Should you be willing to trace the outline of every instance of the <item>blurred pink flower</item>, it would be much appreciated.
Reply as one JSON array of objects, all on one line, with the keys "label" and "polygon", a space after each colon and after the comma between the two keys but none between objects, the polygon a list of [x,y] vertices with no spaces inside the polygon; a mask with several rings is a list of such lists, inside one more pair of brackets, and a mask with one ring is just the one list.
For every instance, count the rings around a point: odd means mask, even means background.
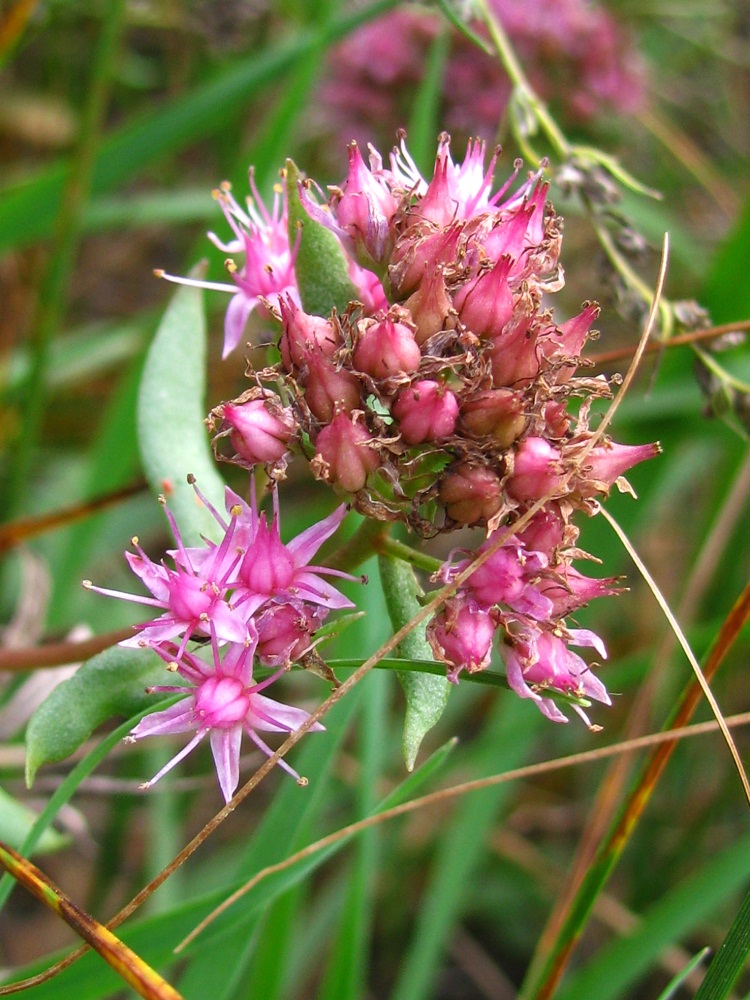
[{"label": "blurred pink flower", "polygon": [[[489,6],[505,28],[535,89],[545,101],[556,103],[570,119],[590,119],[611,109],[624,114],[637,110],[645,100],[645,68],[627,29],[600,5],[585,0],[490,0]],[[327,78],[321,88],[320,101],[328,113],[331,128],[343,140],[367,141],[383,127],[386,138],[409,123],[411,95],[422,79],[428,51],[444,24],[439,14],[416,6],[400,8],[360,28],[333,50]],[[441,120],[457,137],[494,136],[510,95],[510,84],[496,60],[454,31],[445,74]],[[475,22],[471,27],[483,32]]]}]

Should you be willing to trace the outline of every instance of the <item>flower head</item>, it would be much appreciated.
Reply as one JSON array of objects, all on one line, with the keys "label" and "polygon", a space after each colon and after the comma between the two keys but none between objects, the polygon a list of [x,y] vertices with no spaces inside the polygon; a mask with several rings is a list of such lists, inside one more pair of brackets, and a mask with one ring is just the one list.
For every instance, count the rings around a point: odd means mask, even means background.
[{"label": "flower head", "polygon": [[249,317],[257,309],[267,316],[266,302],[277,308],[283,295],[299,302],[299,295],[294,268],[297,246],[289,243],[286,194],[281,185],[276,187],[271,212],[267,208],[259,194],[252,169],[250,175],[251,194],[244,208],[235,200],[227,181],[213,193],[235,237],[226,243],[213,233],[207,234],[212,242],[225,253],[243,255],[240,264],[231,258],[224,263],[235,284],[218,283],[179,277],[158,270],[156,275],[175,282],[231,293],[232,297],[226,312],[223,358],[239,345]]},{"label": "flower head", "polygon": [[[232,645],[221,659],[215,635],[211,643],[212,660],[210,664],[193,654],[166,643],[154,647],[159,656],[167,662],[170,669],[189,682],[189,686],[158,686],[150,689],[155,692],[180,693],[188,696],[168,708],[148,715],[131,731],[129,739],[134,741],[147,736],[195,732],[190,740],[143,788],[150,787],[185,757],[208,735],[222,793],[228,802],[238,786],[241,741],[243,733],[269,757],[273,752],[259,736],[258,731],[292,733],[310,718],[309,713],[301,709],[285,705],[260,693],[274,681],[284,668],[259,683],[253,683],[252,666],[257,640],[253,634],[245,643]],[[301,782],[300,776],[281,758],[278,764]],[[316,722],[309,729],[322,730],[323,726]]]},{"label": "flower head", "polygon": [[154,620],[136,625],[137,635],[120,643],[127,646],[153,645],[179,635],[183,636],[180,652],[184,651],[188,641],[195,634],[206,636],[213,634],[222,642],[245,642],[248,636],[247,617],[229,598],[233,575],[238,563],[238,557],[233,544],[237,518],[232,518],[221,543],[205,550],[192,550],[185,547],[173,516],[161,498],[178,547],[175,553],[175,567],[153,562],[141,548],[137,536],[131,540],[137,552],[125,554],[132,570],[152,593],[152,598],[96,587],[89,581],[83,581],[86,588],[107,596],[112,596],[164,610],[164,614]]},{"label": "flower head", "polygon": [[355,606],[352,602],[327,582],[324,576],[335,576],[351,580],[360,580],[347,573],[320,566],[309,566],[310,561],[323,543],[335,532],[346,514],[346,507],[343,503],[329,516],[304,531],[286,544],[281,541],[277,494],[274,490],[274,513],[269,525],[265,512],[259,514],[253,488],[249,505],[232,491],[227,489],[227,506],[230,511],[235,511],[238,523],[237,535],[242,548],[242,555],[237,567],[234,596],[237,605],[249,616],[272,599],[298,600],[330,610]]},{"label": "flower head", "polygon": [[[544,714],[553,721],[562,722],[568,721],[554,700],[544,694],[547,689],[571,695],[578,699],[593,699],[610,706],[611,701],[605,687],[582,658],[568,649],[565,640],[558,635],[535,627],[529,627],[503,647],[503,653],[509,686],[521,697],[533,700]],[[572,644],[594,646],[602,656],[606,656],[606,651],[598,636],[586,630],[568,630],[568,642]],[[573,707],[590,729],[594,728],[580,705],[574,703]]]}]

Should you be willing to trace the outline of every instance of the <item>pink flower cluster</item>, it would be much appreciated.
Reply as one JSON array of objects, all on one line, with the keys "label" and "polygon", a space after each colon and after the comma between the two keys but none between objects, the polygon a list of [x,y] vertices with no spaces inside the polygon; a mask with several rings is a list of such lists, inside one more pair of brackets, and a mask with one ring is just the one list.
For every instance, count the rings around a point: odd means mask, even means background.
[{"label": "pink flower cluster", "polygon": [[[644,102],[645,69],[628,32],[606,9],[590,0],[489,0],[489,7],[507,33],[537,93],[575,120],[594,118],[610,109],[622,113],[634,113]],[[409,98],[420,84],[430,48],[446,24],[438,12],[415,5],[402,6],[361,27],[333,50],[327,74],[320,92],[320,105],[331,130],[345,139],[367,140],[383,123],[389,131],[410,121]],[[492,135],[503,117],[510,95],[510,83],[495,58],[483,53],[465,37],[453,31],[445,69],[441,116],[447,128],[459,135]],[[473,31],[486,35],[481,24],[471,23]]]},{"label": "pink flower cluster", "polygon": [[[402,521],[424,537],[468,525],[486,529],[486,546],[500,546],[436,616],[429,629],[431,646],[452,677],[485,668],[497,634],[511,686],[557,722],[565,718],[548,693],[607,702],[606,691],[569,644],[604,649],[596,635],[567,626],[565,619],[590,599],[615,593],[614,581],[585,578],[571,563],[587,556],[576,547],[575,513],[590,514],[630,467],[658,453],[658,445],[621,446],[588,426],[591,400],[611,394],[606,378],[576,374],[598,307],[587,302],[579,314],[558,324],[546,303],[564,283],[559,261],[561,228],[540,173],[530,174],[514,188],[521,166],[493,193],[496,150],[487,167],[484,143],[470,142],[463,163],[453,161],[447,134],[440,138],[432,179],[422,178],[402,141],[386,164],[372,147],[367,165],[355,143],[350,144],[348,178],[323,202],[310,183],[299,188],[309,218],[337,235],[357,296],[344,311],[322,316],[305,313],[301,289],[279,283],[259,303],[279,321],[278,364],[250,373],[253,385],[236,400],[219,405],[211,414],[219,449],[228,438],[231,460],[248,468],[262,462],[273,479],[282,477],[291,452],[302,453],[315,476],[347,495],[348,502],[367,517]],[[514,524],[541,500],[546,506],[514,536]],[[246,255],[242,279],[254,288],[253,263]],[[447,584],[466,563],[446,567],[439,578]],[[273,225],[280,244],[283,209]],[[293,262],[296,249],[287,236],[286,253]]]},{"label": "pink flower cluster", "polygon": [[[331,610],[353,606],[350,601],[323,578],[334,575],[355,579],[337,571],[308,565],[322,543],[334,533],[346,513],[344,505],[288,543],[281,543],[277,507],[269,525],[265,513],[258,514],[254,490],[249,505],[228,488],[226,494],[227,521],[199,493],[199,499],[210,508],[224,535],[219,543],[186,548],[170,510],[164,507],[178,547],[171,553],[173,566],[152,561],[134,538],[135,553],[126,553],[128,564],[153,596],[145,597],[104,589],[85,581],[84,586],[104,595],[121,598],[161,610],[160,616],[136,626],[136,635],[121,645],[150,648],[190,686],[156,686],[151,691],[185,694],[184,698],[165,710],[149,714],[132,730],[131,738],[195,731],[192,739],[148,784],[160,779],[208,734],[222,792],[228,802],[239,781],[240,744],[243,731],[269,757],[272,752],[258,734],[258,730],[290,733],[309,718],[308,713],[259,694],[311,648],[314,634]],[[190,641],[204,643],[208,640],[211,657],[210,664],[187,648]],[[253,681],[254,660],[274,672],[259,683]],[[298,777],[285,761],[278,761],[283,768]]]}]

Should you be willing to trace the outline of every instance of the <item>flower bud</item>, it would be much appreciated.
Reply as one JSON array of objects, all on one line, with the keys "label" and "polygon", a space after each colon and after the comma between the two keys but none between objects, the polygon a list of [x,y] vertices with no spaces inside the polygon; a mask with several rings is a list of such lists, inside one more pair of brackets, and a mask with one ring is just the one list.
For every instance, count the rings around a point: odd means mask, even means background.
[{"label": "flower bud", "polygon": [[353,361],[356,368],[378,379],[400,374],[412,374],[418,369],[421,359],[421,350],[416,342],[413,329],[402,322],[395,322],[387,317],[380,321],[364,319],[357,324],[358,336],[353,355]]},{"label": "flower bud", "polygon": [[461,322],[477,336],[492,339],[500,336],[513,315],[514,301],[508,282],[508,277],[511,264],[510,258],[504,256],[488,270],[484,270],[464,285],[455,296],[454,301]]},{"label": "flower bud", "polygon": [[427,626],[426,635],[436,659],[446,664],[448,668],[447,677],[453,683],[457,683],[460,671],[465,668],[470,674],[484,669],[489,665],[495,628],[495,621],[491,613],[481,608],[472,599],[461,596],[448,600]]},{"label": "flower bud", "polygon": [[358,265],[353,258],[348,258],[347,268],[349,278],[357,290],[358,297],[362,304],[367,315],[372,315],[378,312],[387,310],[389,305],[382,283],[375,273]]},{"label": "flower bud", "polygon": [[477,466],[466,463],[460,463],[448,469],[440,483],[439,495],[446,508],[448,516],[454,521],[467,525],[489,520],[501,510],[504,500],[500,477],[493,471],[483,466]]},{"label": "flower bud", "polygon": [[655,456],[661,452],[661,446],[657,443],[629,446],[609,441],[604,444],[593,448],[588,456],[584,459],[581,480],[578,484],[579,490],[583,496],[592,496],[599,492],[606,492],[614,483],[621,476],[629,469],[639,463]]},{"label": "flower bud", "polygon": [[356,142],[351,142],[348,147],[349,173],[341,194],[336,201],[335,214],[337,223],[352,239],[356,257],[360,263],[382,265],[388,258],[393,242],[393,235],[391,231],[391,221],[396,211],[397,204],[386,183],[380,179],[365,165]]},{"label": "flower bud", "polygon": [[562,440],[566,435],[569,429],[571,421],[570,415],[567,411],[567,407],[565,401],[555,400],[551,400],[543,405],[543,413],[545,429],[545,435],[548,439],[557,440]]},{"label": "flower bud", "polygon": [[442,330],[447,319],[454,311],[452,300],[448,294],[442,268],[438,266],[426,272],[418,288],[404,303],[404,307],[409,310],[416,328],[416,339],[419,345],[423,345],[430,337]]},{"label": "flower bud", "polygon": [[556,337],[557,353],[563,353],[571,357],[579,357],[588,338],[591,326],[599,315],[600,310],[597,303],[587,302],[580,313],[560,325],[558,337]]},{"label": "flower bud", "polygon": [[491,365],[492,379],[494,385],[498,387],[507,386],[521,388],[540,373],[540,364],[537,343],[539,336],[539,329],[531,324],[532,316],[522,316],[499,336],[492,340],[491,344],[485,353]]},{"label": "flower bud", "polygon": [[563,479],[561,454],[544,439],[536,437],[528,437],[521,442],[515,454],[513,472],[507,484],[507,490],[509,495],[520,501],[534,501],[549,493],[557,490],[561,487]]},{"label": "flower bud", "polygon": [[293,302],[290,298],[280,300],[280,307],[283,329],[279,346],[284,366],[288,372],[304,367],[311,352],[316,351],[329,359],[341,343],[340,335],[329,320],[316,316],[307,314]]},{"label": "flower bud", "polygon": [[410,223],[430,222],[439,227],[445,227],[455,220],[457,207],[455,199],[452,195],[450,179],[451,169],[453,165],[450,156],[449,149],[440,146],[436,159],[433,176],[426,190],[417,205],[413,207],[408,216]]},{"label": "flower bud", "polygon": [[552,602],[552,617],[563,618],[598,597],[613,596],[621,593],[623,588],[615,586],[617,578],[613,577],[602,579],[590,578],[582,574],[566,563],[553,576],[545,577],[538,581],[537,590]]},{"label": "flower bud", "polygon": [[328,613],[326,608],[309,606],[296,599],[268,605],[254,620],[258,638],[256,653],[263,666],[279,666],[297,660],[309,648],[313,633],[322,623]]},{"label": "flower bud", "polygon": [[313,350],[306,356],[307,366],[303,376],[305,400],[314,416],[323,423],[330,423],[337,409],[349,411],[358,408],[361,402],[359,381],[351,372],[338,367],[317,350]]},{"label": "flower bud", "polygon": [[486,255],[489,259],[497,261],[506,256],[517,264],[527,243],[527,232],[530,220],[535,210],[535,206],[522,201],[502,213],[501,218],[490,217],[493,223],[489,229],[482,227],[477,235]]},{"label": "flower bud", "polygon": [[[538,620],[548,620],[552,611],[552,600],[540,593],[535,583],[535,579],[539,572],[547,566],[547,560],[543,553],[528,551],[514,539],[502,545],[480,566],[473,572],[464,585],[480,605],[487,608],[497,605],[505,605],[517,612]],[[478,551],[483,552],[496,542],[497,536],[494,532]]]},{"label": "flower bud", "polygon": [[479,392],[462,402],[460,412],[460,425],[465,432],[475,437],[493,437],[500,448],[508,448],[521,435],[527,424],[527,419],[524,413],[525,403],[523,395],[507,388]]},{"label": "flower bud", "polygon": [[398,242],[391,257],[389,268],[389,279],[391,288],[396,299],[401,299],[415,291],[427,273],[432,273],[456,261],[458,254],[458,243],[464,227],[458,223],[444,228],[433,229],[424,234],[420,231],[420,227],[411,227]]},{"label": "flower bud", "polygon": [[574,544],[579,531],[571,524],[566,524],[559,507],[553,501],[539,511],[535,515],[515,537],[528,549],[543,553],[550,559],[555,550],[565,546]]},{"label": "flower bud", "polygon": [[287,452],[289,443],[296,431],[296,422],[291,409],[280,405],[272,399],[257,398],[244,403],[226,403],[220,408],[225,424],[231,427],[230,440],[238,456],[251,465],[261,463],[271,463],[280,461]]},{"label": "flower bud", "polygon": [[316,453],[311,464],[314,476],[351,493],[364,489],[368,475],[378,467],[379,461],[377,450],[370,446],[374,439],[364,424],[358,418],[360,413],[351,414],[338,410],[329,425],[320,431],[315,441]]},{"label": "flower bud", "polygon": [[406,443],[412,445],[428,441],[438,443],[453,434],[457,420],[459,408],[456,396],[441,383],[430,380],[421,380],[401,392],[392,410],[394,416],[398,422],[400,434]]}]

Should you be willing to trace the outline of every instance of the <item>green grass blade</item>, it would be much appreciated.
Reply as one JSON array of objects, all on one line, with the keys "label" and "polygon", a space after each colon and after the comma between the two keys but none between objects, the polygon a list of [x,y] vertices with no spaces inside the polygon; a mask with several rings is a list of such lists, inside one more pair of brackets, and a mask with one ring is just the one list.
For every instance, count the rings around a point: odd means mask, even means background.
[{"label": "green grass blade", "polygon": [[[697,929],[715,913],[719,907],[747,881],[750,870],[750,836],[745,836],[735,844],[706,862],[695,874],[685,879],[650,908],[635,931],[600,948],[595,958],[569,978],[556,995],[557,1000],[615,1000],[623,995],[651,968],[663,949]],[[740,912],[741,921],[737,925],[738,936],[717,973],[717,982],[727,982],[724,973],[735,969],[741,951],[744,959],[750,946],[750,905],[746,899]],[[725,992],[706,992],[700,1000],[718,1000],[726,996]]]},{"label": "green grass blade", "polygon": [[[178,153],[186,147],[223,129],[229,119],[251,100],[261,88],[281,78],[307,54],[344,36],[359,25],[396,5],[397,0],[379,0],[361,10],[338,17],[333,23],[314,30],[307,30],[268,51],[253,54],[219,73],[206,84],[125,126],[103,143],[95,164],[92,180],[92,194],[102,195],[133,179],[145,168],[165,155]],[[60,163],[41,172],[33,179],[5,190],[0,201],[0,251],[13,247],[19,248],[49,235],[69,169],[67,163]]]},{"label": "green grass blade", "polygon": [[695,1000],[724,1000],[745,968],[750,950],[750,891],[745,896],[735,919],[724,941],[709,967],[706,975],[698,991],[695,995]]},{"label": "green grass blade", "polygon": [[[512,792],[508,786],[502,785],[472,793],[462,801],[454,816],[446,823],[438,843],[429,881],[421,901],[414,936],[402,963],[399,976],[390,1000],[428,1000],[432,995],[446,942],[456,921],[470,902],[474,877],[484,852],[486,837]],[[527,705],[506,698],[499,699],[494,714],[485,721],[485,736],[472,761],[472,773],[480,775],[511,768],[526,760],[542,719],[531,714]]]},{"label": "green grass blade", "polygon": [[704,962],[707,956],[710,952],[710,948],[705,948],[696,954],[680,973],[670,982],[665,990],[660,995],[658,1000],[673,1000],[682,985],[699,965]]},{"label": "green grass blade", "polygon": [[[372,898],[377,879],[380,860],[380,830],[372,829],[363,832],[356,844],[347,895],[337,935],[333,939],[327,974],[318,996],[319,1000],[358,1000],[366,991],[367,957],[369,953],[371,926],[373,918]],[[387,720],[387,692],[391,683],[387,675],[374,672],[366,680],[366,697],[362,713],[359,756],[360,770],[357,791],[357,810],[361,816],[369,812],[377,805],[375,791],[381,779],[388,739]]]},{"label": "green grass blade", "polygon": [[409,150],[418,166],[425,176],[429,176],[435,156],[437,137],[441,130],[440,116],[444,79],[444,72],[451,45],[451,31],[444,27],[436,36],[430,48],[423,78],[415,96],[408,127],[408,140]]}]

